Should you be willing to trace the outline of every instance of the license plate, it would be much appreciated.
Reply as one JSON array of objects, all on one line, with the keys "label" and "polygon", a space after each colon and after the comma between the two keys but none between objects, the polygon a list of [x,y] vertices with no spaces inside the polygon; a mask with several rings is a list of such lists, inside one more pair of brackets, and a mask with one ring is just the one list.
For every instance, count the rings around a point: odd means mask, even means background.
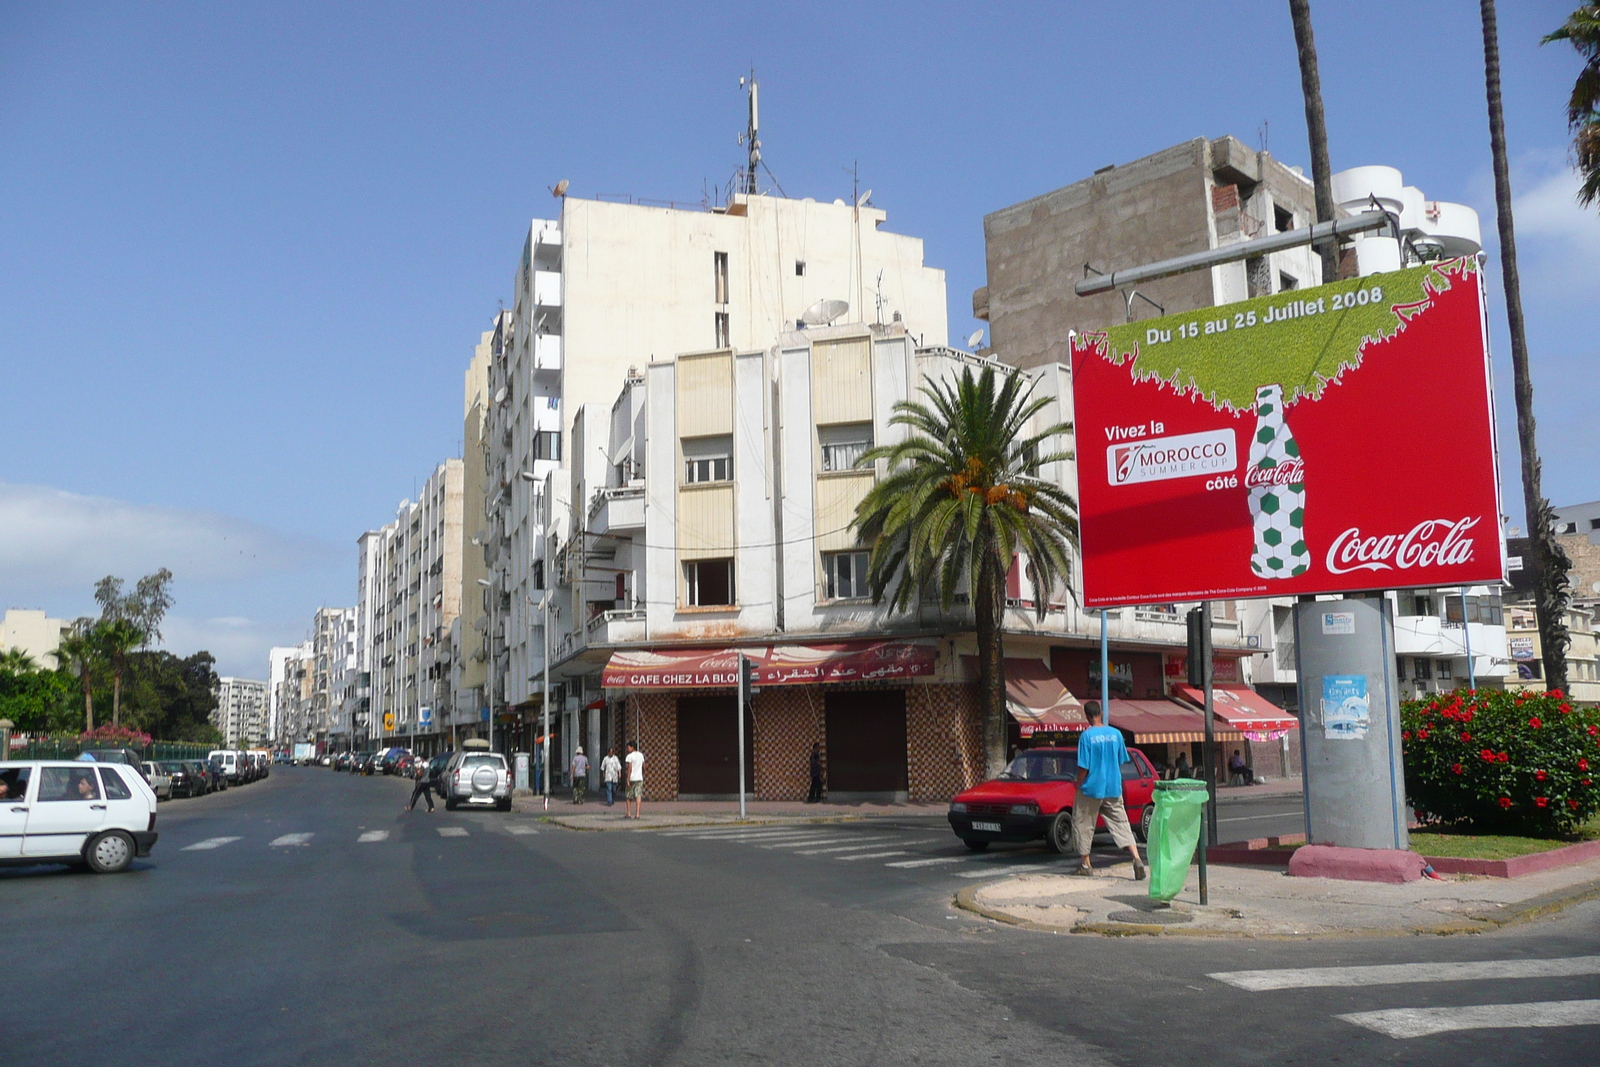
[{"label": "license plate", "polygon": [[997,822],[975,821],[970,824],[973,830],[997,833],[1001,832],[1001,824]]},{"label": "license plate", "polygon": [[470,799],[469,803],[476,804],[492,804],[494,801],[492,797],[474,797]]}]

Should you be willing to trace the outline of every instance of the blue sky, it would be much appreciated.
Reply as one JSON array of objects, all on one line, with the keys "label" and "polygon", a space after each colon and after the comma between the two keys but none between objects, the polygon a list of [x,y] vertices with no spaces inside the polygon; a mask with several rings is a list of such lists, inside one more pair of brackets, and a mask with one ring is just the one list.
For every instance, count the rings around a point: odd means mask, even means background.
[{"label": "blue sky", "polygon": [[[1292,33],[1285,3],[956,5],[27,3],[15,0],[0,13],[0,603],[70,616],[91,611],[93,579],[172,567],[178,599],[166,636],[176,652],[211,648],[225,673],[265,676],[267,646],[301,640],[315,607],[354,600],[356,536],[386,521],[440,459],[460,452],[462,372],[475,340],[509,289],[528,218],[551,213],[548,185],[567,177],[576,196],[617,193],[694,202],[737,167],[744,106],[736,79],[753,63],[762,82],[764,156],[790,196],[848,196],[853,164],[896,230],[924,238],[928,263],[948,271],[952,338],[970,333],[970,292],[983,282],[982,215],[1182,140],[1231,133],[1295,165],[1308,160]],[[1547,492],[1558,505],[1600,498],[1592,441],[1600,397],[1593,324],[1600,283],[1600,213],[1574,207],[1562,107],[1579,63],[1570,48],[1536,46],[1575,2],[1502,4],[1501,41],[1523,272]],[[1493,208],[1476,7],[1459,3],[1322,3],[1314,6],[1334,167],[1393,164],[1430,197],[1476,205],[1490,235]],[[1495,301],[1495,350],[1509,513],[1520,516],[1503,303]],[[1404,417],[1450,421],[1420,396]]]}]

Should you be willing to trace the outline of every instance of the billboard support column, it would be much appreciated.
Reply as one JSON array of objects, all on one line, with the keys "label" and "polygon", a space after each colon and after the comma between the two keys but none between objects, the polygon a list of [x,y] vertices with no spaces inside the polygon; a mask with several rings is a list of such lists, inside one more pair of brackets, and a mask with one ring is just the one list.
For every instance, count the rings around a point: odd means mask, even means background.
[{"label": "billboard support column", "polygon": [[1470,622],[1467,603],[1468,588],[1464,585],[1461,589],[1463,624],[1463,633],[1464,647],[1469,678],[1469,689],[1476,689],[1475,671],[1470,641]]},{"label": "billboard support column", "polygon": [[1111,725],[1111,720],[1109,704],[1109,669],[1107,609],[1102,608],[1100,612],[1100,620],[1101,624],[1100,641],[1101,706],[1104,725]]},{"label": "billboard support column", "polygon": [[1190,685],[1202,688],[1204,731],[1202,761],[1208,794],[1206,827],[1208,845],[1218,845],[1217,798],[1217,767],[1214,730],[1214,668],[1210,601],[1202,601],[1199,607],[1191,610],[1188,617],[1189,631],[1188,649],[1188,680]]}]

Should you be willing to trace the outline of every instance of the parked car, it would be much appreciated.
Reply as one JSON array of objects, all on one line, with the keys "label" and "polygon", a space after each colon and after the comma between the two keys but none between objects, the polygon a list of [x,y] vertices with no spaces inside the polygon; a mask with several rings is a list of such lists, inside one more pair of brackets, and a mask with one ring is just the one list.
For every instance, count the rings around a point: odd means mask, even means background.
[{"label": "parked car", "polygon": [[202,759],[184,761],[195,767],[197,773],[201,775],[205,783],[207,794],[215,792],[224,787],[225,779],[212,761]]},{"label": "parked car", "polygon": [[244,784],[244,769],[240,764],[239,753],[231,750],[215,750],[209,753],[208,758],[215,763],[219,764],[223,775],[228,785]]},{"label": "parked car", "polygon": [[157,762],[145,761],[139,766],[147,783],[159,799],[171,799],[173,792],[173,784],[172,779]]},{"label": "parked car", "polygon": [[133,767],[142,778],[144,773],[142,766],[144,761],[142,755],[135,750],[124,748],[117,749],[91,749],[80,751],[79,759],[92,759],[97,762],[122,764]]},{"label": "parked car", "polygon": [[511,785],[509,772],[504,756],[498,753],[481,751],[466,751],[453,754],[440,775],[444,784],[445,808],[454,811],[459,805],[486,806],[493,804],[499,811],[509,811],[511,807]]},{"label": "parked car", "polygon": [[270,774],[271,761],[271,751],[263,749],[249,751],[252,759],[255,764],[259,778],[266,779]]},{"label": "parked car", "polygon": [[207,790],[207,784],[190,762],[177,760],[161,761],[156,765],[169,779],[169,797],[179,797],[190,798],[204,794]]},{"label": "parked car", "polygon": [[136,856],[148,856],[156,841],[157,797],[134,766],[100,761],[29,760],[0,762],[0,782],[4,782],[10,803],[0,804],[0,864],[81,863],[101,874],[125,870]]},{"label": "parked car", "polygon": [[[999,777],[959,793],[951,802],[947,817],[953,831],[969,848],[979,852],[995,841],[1024,842],[1043,838],[1051,849],[1068,855],[1077,852],[1072,826],[1072,809],[1076,794],[1077,750],[1073,747],[1044,747],[1022,751]],[[1129,749],[1130,760],[1122,768],[1125,808],[1134,831],[1141,840],[1146,839],[1154,810],[1153,793],[1157,775],[1149,760],[1139,750]],[[1104,829],[1104,819],[1097,819],[1096,829]]]},{"label": "parked car", "polygon": [[363,755],[360,760],[352,765],[352,772],[366,776],[378,773],[377,762],[380,752],[370,752]]},{"label": "parked car", "polygon": [[396,774],[396,766],[403,757],[410,755],[409,751],[402,747],[392,747],[383,751],[378,765],[381,772],[386,775]]}]

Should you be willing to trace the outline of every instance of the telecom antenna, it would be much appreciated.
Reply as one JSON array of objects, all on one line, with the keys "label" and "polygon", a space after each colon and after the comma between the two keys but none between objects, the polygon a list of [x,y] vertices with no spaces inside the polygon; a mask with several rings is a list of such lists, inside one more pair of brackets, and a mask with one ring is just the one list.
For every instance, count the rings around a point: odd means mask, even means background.
[{"label": "telecom antenna", "polygon": [[748,121],[747,132],[739,136],[738,143],[749,147],[748,165],[744,184],[746,193],[753,195],[758,194],[757,172],[761,162],[760,143],[758,135],[759,123],[758,98],[758,87],[752,66],[749,76],[740,78],[740,86],[747,90],[748,102]]}]

